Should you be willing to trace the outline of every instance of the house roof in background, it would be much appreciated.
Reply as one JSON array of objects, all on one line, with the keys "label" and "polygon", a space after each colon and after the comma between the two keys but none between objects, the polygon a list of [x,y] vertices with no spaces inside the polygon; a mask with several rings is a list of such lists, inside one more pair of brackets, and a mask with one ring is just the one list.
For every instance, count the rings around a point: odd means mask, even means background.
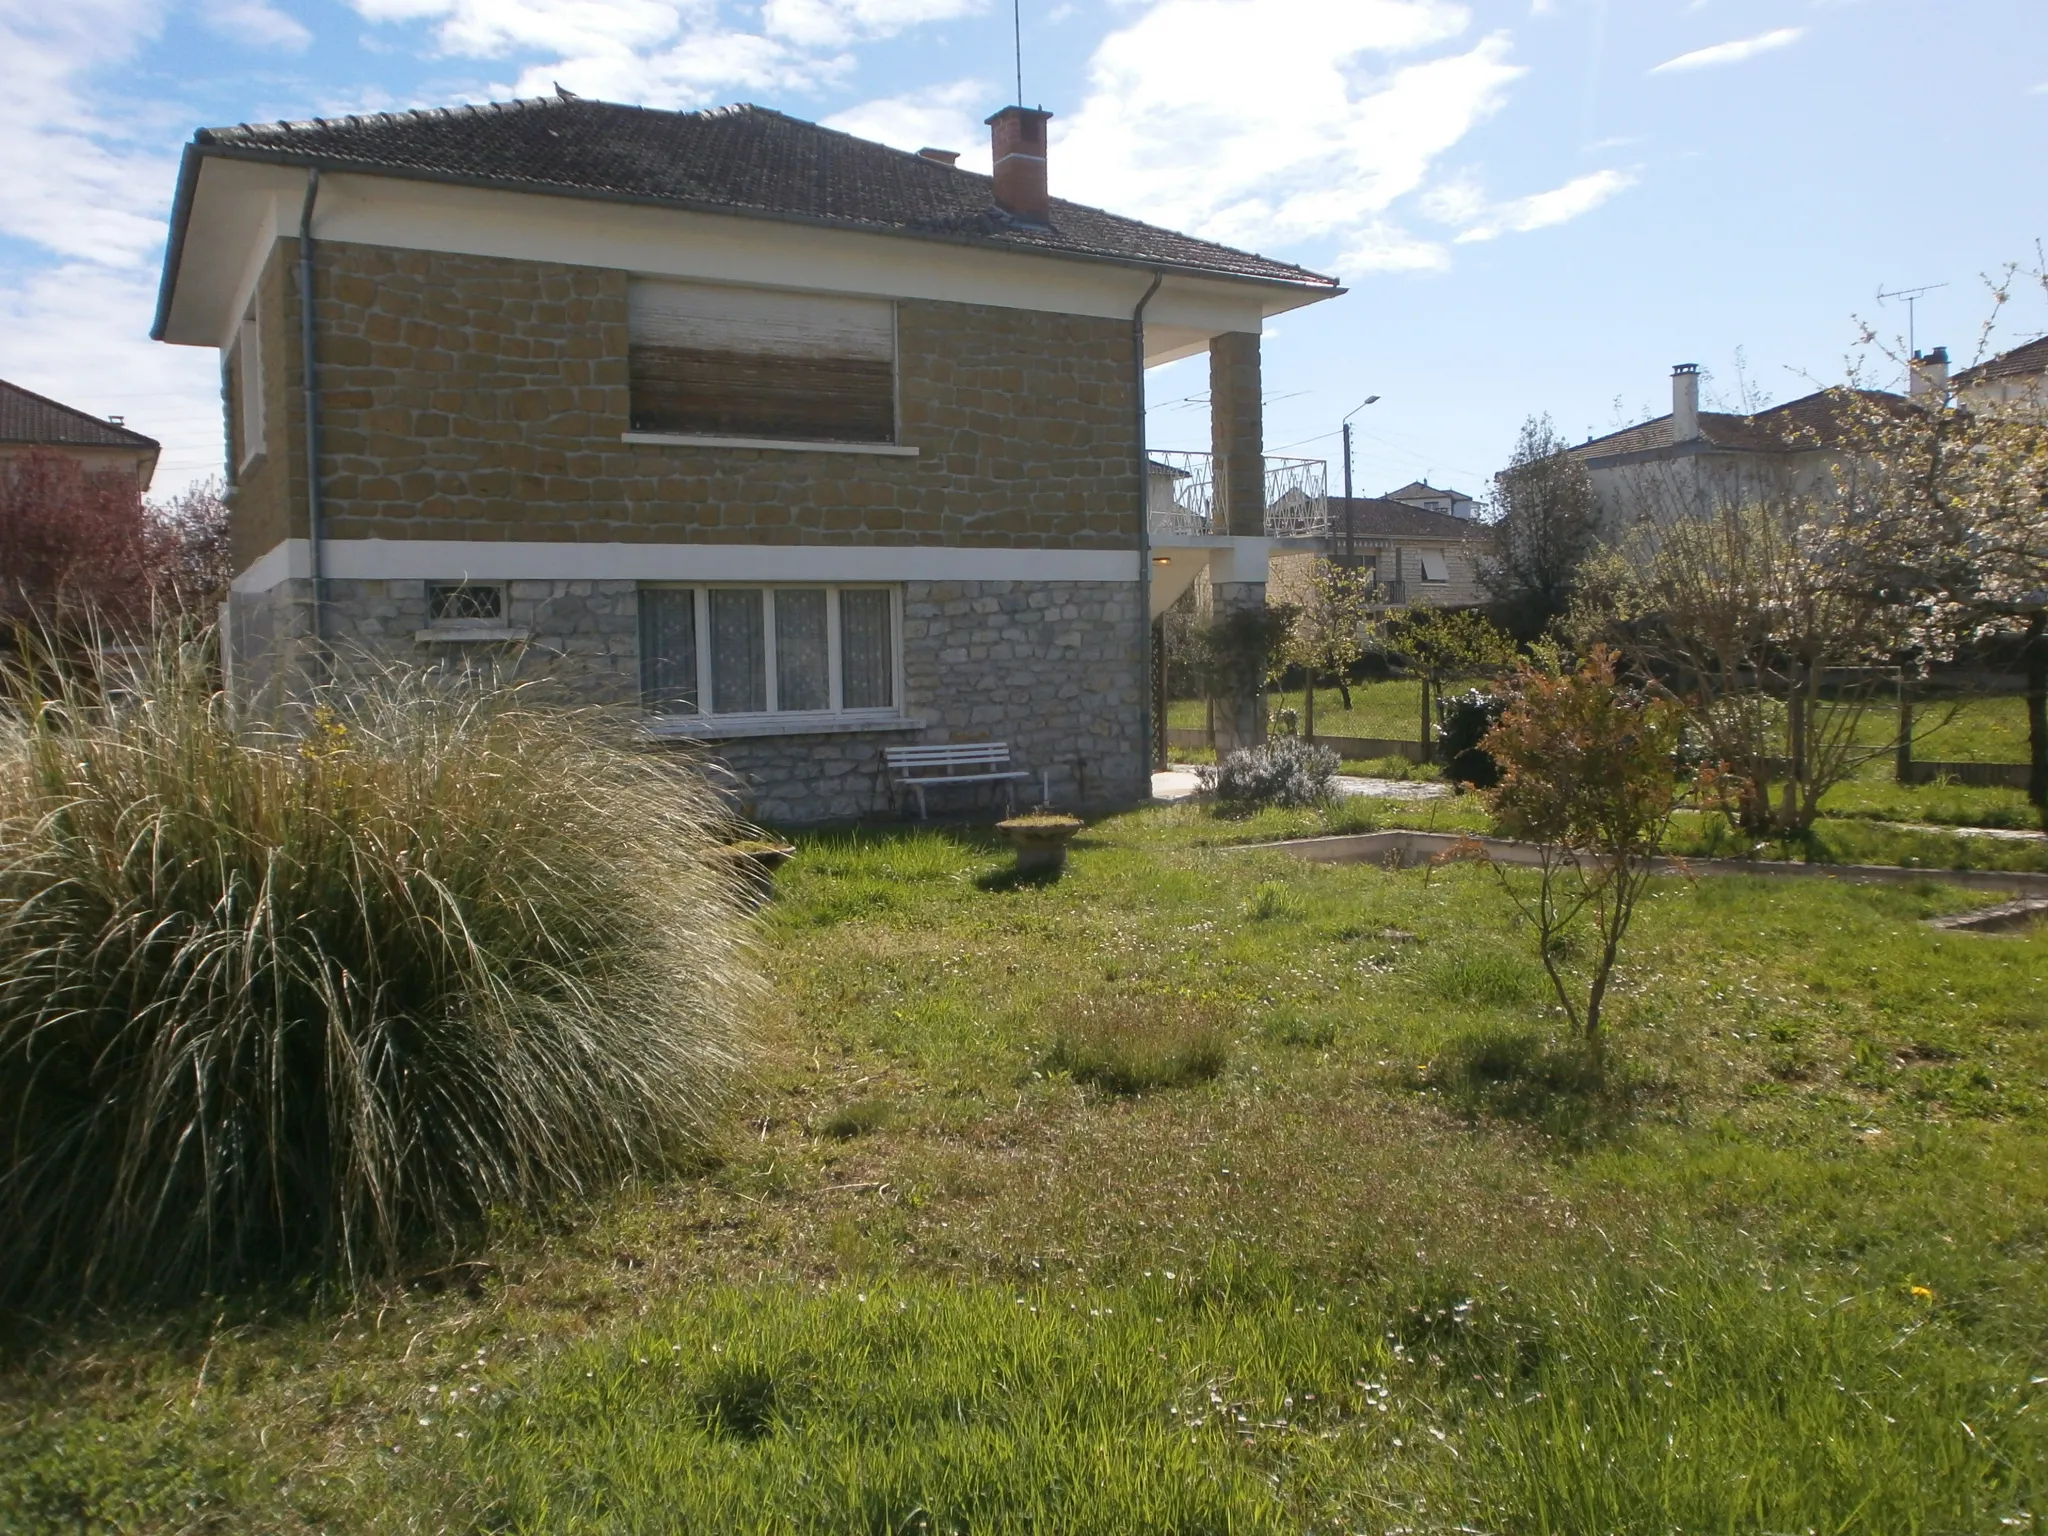
[{"label": "house roof in background", "polygon": [[[1491,537],[1491,526],[1386,498],[1352,498],[1350,503],[1356,535],[1363,538],[1391,538],[1401,540],[1457,542],[1485,541]],[[1333,526],[1340,539],[1345,525],[1346,499],[1340,496],[1329,498]]]},{"label": "house roof in background", "polygon": [[[1887,392],[1822,390],[1751,415],[1700,411],[1701,441],[1709,448],[1749,452],[1801,452],[1830,446],[1842,440],[1845,396],[1851,395],[1871,403],[1903,406],[1903,397]],[[1669,414],[1587,441],[1569,450],[1574,456],[1595,459],[1666,450],[1674,446]]]},{"label": "house roof in background", "polygon": [[[194,135],[181,176],[179,209],[187,207],[198,160],[217,155],[531,192],[564,194],[802,221],[1056,255],[1072,255],[1335,291],[1335,278],[1054,197],[1049,227],[1018,221],[994,206],[993,179],[750,104],[679,113],[564,95],[462,107],[205,129]],[[175,211],[171,260],[182,240],[181,216]]]},{"label": "house roof in background", "polygon": [[1468,495],[1450,489],[1433,487],[1425,481],[1417,480],[1386,494],[1387,499],[1404,500],[1411,497],[1440,496],[1460,501],[1470,501],[1474,499]]},{"label": "house roof in background", "polygon": [[2037,375],[2048,370],[2048,336],[2043,336],[1988,359],[1957,374],[1952,382],[1957,386],[1975,385],[2001,378]]},{"label": "house roof in background", "polygon": [[93,447],[126,448],[154,454],[161,447],[157,441],[133,430],[0,380],[0,443],[44,445],[54,447]]}]

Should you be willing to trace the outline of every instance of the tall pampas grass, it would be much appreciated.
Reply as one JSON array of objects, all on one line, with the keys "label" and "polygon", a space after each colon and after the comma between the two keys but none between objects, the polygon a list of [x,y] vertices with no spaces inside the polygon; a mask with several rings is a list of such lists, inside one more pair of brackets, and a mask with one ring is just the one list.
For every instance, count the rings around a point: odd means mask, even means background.
[{"label": "tall pampas grass", "polygon": [[699,1144],[740,1056],[758,983],[731,877],[708,853],[730,827],[717,797],[688,769],[635,749],[603,715],[539,707],[522,694],[392,670],[356,678],[268,728],[237,720],[215,683],[205,645],[169,640],[135,658],[119,688],[59,661],[16,661],[0,671],[0,1298],[19,1304],[177,1294],[290,1276],[357,1284],[454,1248],[495,1213],[527,1213],[669,1165]]}]

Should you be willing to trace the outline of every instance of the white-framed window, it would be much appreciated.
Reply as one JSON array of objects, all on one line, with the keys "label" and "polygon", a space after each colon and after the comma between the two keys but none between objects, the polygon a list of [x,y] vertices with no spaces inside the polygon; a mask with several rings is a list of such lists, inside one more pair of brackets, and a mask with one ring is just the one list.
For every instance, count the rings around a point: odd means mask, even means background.
[{"label": "white-framed window", "polygon": [[253,307],[238,327],[232,363],[237,434],[237,468],[245,467],[263,452],[265,423],[260,332]]},{"label": "white-framed window", "polygon": [[881,585],[648,585],[639,588],[642,691],[644,707],[654,715],[757,718],[798,715],[894,717],[900,701],[900,590]]}]

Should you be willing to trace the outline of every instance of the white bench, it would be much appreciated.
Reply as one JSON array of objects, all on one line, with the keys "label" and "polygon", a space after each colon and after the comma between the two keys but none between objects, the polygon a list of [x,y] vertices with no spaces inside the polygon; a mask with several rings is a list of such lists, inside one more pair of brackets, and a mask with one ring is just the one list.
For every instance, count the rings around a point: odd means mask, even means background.
[{"label": "white bench", "polygon": [[898,791],[908,789],[916,796],[920,819],[928,819],[926,796],[928,789],[936,785],[992,782],[1004,784],[1010,813],[1016,814],[1015,781],[1030,779],[1030,773],[1011,767],[1008,743],[984,742],[884,747],[887,770]]}]

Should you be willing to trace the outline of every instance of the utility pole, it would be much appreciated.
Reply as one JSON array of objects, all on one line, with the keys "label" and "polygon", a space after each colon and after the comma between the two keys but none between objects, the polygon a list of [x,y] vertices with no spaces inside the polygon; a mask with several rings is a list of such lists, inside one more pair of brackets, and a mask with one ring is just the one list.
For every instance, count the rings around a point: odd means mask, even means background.
[{"label": "utility pole", "polygon": [[1369,395],[1356,409],[1344,418],[1341,424],[1343,465],[1344,518],[1343,522],[1342,563],[1348,569],[1356,569],[1355,511],[1353,506],[1352,417],[1365,408],[1378,401],[1379,395]]}]

